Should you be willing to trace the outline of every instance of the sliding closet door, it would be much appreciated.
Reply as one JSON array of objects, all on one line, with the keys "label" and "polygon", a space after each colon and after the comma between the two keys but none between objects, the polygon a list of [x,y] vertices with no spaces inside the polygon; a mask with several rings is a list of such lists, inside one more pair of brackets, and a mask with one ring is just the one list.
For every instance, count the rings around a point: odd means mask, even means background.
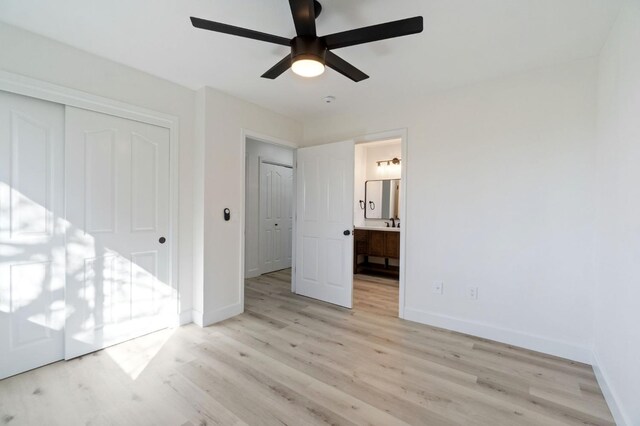
[{"label": "sliding closet door", "polygon": [[68,230],[67,235],[67,285],[66,298],[67,312],[65,357],[69,359],[96,350],[166,327],[175,311],[174,296],[170,283],[170,245],[166,240],[169,230],[169,130],[164,128],[94,112],[66,107],[66,182]]},{"label": "sliding closet door", "polygon": [[64,106],[4,92],[0,92],[0,379],[62,359],[64,354],[64,269],[65,257],[63,212]]}]

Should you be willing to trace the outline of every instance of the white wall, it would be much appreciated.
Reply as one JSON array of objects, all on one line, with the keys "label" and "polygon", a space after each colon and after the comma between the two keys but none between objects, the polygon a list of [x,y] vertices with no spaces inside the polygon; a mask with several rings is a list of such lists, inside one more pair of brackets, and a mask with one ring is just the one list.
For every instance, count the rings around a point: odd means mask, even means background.
[{"label": "white wall", "polygon": [[[195,279],[202,279],[204,292],[201,300],[193,301],[198,310],[194,314],[194,322],[207,325],[240,313],[243,308],[242,292],[244,284],[242,278],[244,272],[241,264],[243,256],[242,207],[244,200],[244,145],[243,130],[296,144],[302,140],[302,125],[296,121],[250,103],[209,88],[202,88],[198,94],[200,100],[199,107],[204,109],[203,114],[204,131],[199,135],[197,143],[204,151],[202,158],[204,173],[204,203],[201,211],[195,211],[196,216],[202,216],[204,253],[202,266],[203,276]],[[231,209],[231,221],[227,222],[223,219],[223,208]]]},{"label": "white wall", "polygon": [[640,425],[640,191],[640,1],[633,0],[626,2],[602,52],[600,62],[598,120],[598,233],[596,257],[599,268],[597,278],[595,343],[595,357],[596,371],[618,425]]},{"label": "white wall", "polygon": [[359,200],[364,200],[365,196],[365,184],[367,180],[392,179],[401,179],[401,168],[397,166],[383,167],[378,167],[376,162],[396,158],[401,158],[401,140],[393,140],[391,141],[363,143],[355,145],[354,194],[354,226],[386,226],[385,220],[376,219],[372,220],[364,218],[364,210],[360,207]]},{"label": "white wall", "polygon": [[190,315],[192,299],[192,216],[193,195],[192,154],[194,135],[195,92],[181,86],[54,41],[8,25],[0,23],[0,69],[44,81],[176,116],[180,119],[179,145],[180,167],[179,248],[179,282],[181,297],[181,309],[183,320],[191,321]]},{"label": "white wall", "polygon": [[[407,241],[406,260],[406,318],[478,335],[582,361],[590,361],[594,285],[592,260],[594,237],[595,113],[596,60],[591,59],[438,94],[400,109],[341,115],[306,123],[304,144],[308,146],[401,128],[408,128],[408,156],[401,161],[407,173],[407,223],[403,224]],[[465,297],[467,286],[479,286],[479,300],[472,301]],[[444,295],[435,295],[430,290],[434,280],[444,280]]]},{"label": "white wall", "polygon": [[[382,143],[378,142],[363,144],[364,149],[365,165],[364,181],[361,184],[363,188],[367,180],[391,179],[401,179],[401,167],[392,165],[389,166],[383,165],[378,168],[377,161],[393,159],[394,158],[401,158],[401,140],[395,140]],[[366,219],[364,221],[367,226],[385,226],[388,220]]]},{"label": "white wall", "polygon": [[292,149],[253,139],[247,137],[246,152],[246,162],[245,185],[246,189],[245,200],[245,278],[250,278],[260,275],[260,268],[259,261],[260,257],[259,236],[259,230],[260,210],[259,206],[260,188],[260,160],[267,160],[284,165],[293,166],[294,158],[294,152]]},{"label": "white wall", "polygon": [[401,158],[401,143],[400,139],[395,141],[381,144],[382,143],[376,143],[364,144],[366,151],[367,162],[366,163],[366,180],[387,179],[401,179],[401,170],[399,166],[390,165],[390,166],[383,165],[378,168],[377,161],[393,159],[394,158]]},{"label": "white wall", "polygon": [[360,205],[360,201],[364,201],[365,197],[366,166],[367,159],[365,145],[362,144],[355,145],[354,162],[354,226],[359,227],[365,225],[364,211]]}]

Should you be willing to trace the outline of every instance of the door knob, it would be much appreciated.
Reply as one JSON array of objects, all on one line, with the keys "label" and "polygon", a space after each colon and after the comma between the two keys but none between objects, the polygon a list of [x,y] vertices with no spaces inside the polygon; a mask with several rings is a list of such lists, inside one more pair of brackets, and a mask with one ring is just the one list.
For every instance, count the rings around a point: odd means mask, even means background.
[{"label": "door knob", "polygon": [[160,237],[159,239],[159,243],[162,244],[164,244],[166,242],[166,238],[164,237]]},{"label": "door knob", "polygon": [[345,230],[343,233],[343,235],[348,236],[351,234],[350,230]]}]

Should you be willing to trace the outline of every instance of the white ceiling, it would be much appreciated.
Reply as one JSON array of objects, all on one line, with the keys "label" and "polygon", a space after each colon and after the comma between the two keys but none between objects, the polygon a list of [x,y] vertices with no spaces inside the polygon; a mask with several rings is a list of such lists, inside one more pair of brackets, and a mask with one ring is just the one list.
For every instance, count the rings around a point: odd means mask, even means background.
[{"label": "white ceiling", "polygon": [[[420,15],[424,16],[425,30],[421,34],[342,49],[334,51],[372,77],[357,84],[331,70],[316,79],[304,79],[288,71],[275,81],[259,78],[263,73],[288,53],[286,47],[195,29],[189,24],[190,15],[288,37],[295,36],[288,0],[1,0],[0,5],[0,20],[195,89],[206,85],[302,120],[315,116],[332,114],[382,103],[392,106],[432,92],[598,54],[618,11],[619,0],[324,0],[322,13],[317,22],[319,35]],[[328,106],[321,99],[331,94],[338,99]]]}]

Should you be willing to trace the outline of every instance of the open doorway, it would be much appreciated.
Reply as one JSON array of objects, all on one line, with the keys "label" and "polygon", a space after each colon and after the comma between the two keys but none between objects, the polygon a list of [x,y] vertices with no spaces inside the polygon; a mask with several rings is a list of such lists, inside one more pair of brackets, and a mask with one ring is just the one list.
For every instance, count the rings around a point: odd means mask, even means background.
[{"label": "open doorway", "polygon": [[354,254],[353,258],[354,308],[378,314],[395,317],[399,316],[400,279],[401,253],[400,247],[402,224],[400,219],[402,204],[401,194],[402,182],[402,140],[398,138],[363,142],[355,145],[354,178]]},{"label": "open doorway", "polygon": [[257,137],[245,136],[245,194],[244,273],[245,283],[252,281],[259,283],[268,279],[267,274],[271,276],[276,275],[290,282],[292,259],[293,215],[294,191],[293,182],[294,148],[283,144],[267,141]]}]

